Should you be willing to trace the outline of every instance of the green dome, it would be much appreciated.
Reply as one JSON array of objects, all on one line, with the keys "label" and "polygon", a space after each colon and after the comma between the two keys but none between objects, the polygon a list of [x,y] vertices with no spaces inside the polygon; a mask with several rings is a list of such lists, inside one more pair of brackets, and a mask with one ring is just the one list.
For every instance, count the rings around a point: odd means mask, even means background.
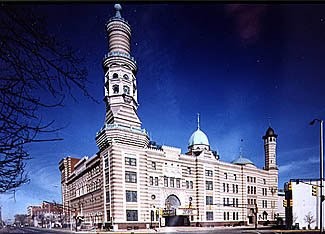
[{"label": "green dome", "polygon": [[249,164],[254,165],[254,163],[250,160],[246,158],[239,156],[238,158],[231,162],[234,164],[241,165],[245,165]]},{"label": "green dome", "polygon": [[207,137],[205,133],[199,129],[197,129],[191,136],[189,140],[188,145],[189,147],[195,145],[205,145],[209,146],[209,142]]}]

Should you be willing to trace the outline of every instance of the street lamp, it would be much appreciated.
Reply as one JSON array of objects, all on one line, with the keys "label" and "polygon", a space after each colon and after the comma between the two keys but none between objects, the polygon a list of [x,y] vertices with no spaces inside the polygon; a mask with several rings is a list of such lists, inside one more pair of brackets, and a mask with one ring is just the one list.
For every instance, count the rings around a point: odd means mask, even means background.
[{"label": "street lamp", "polygon": [[319,122],[320,124],[320,233],[322,233],[323,229],[323,214],[322,207],[323,209],[322,203],[324,199],[323,198],[323,159],[324,155],[323,148],[323,120],[318,119],[314,119],[314,120],[310,122],[310,126],[311,125],[315,124],[315,122]]}]

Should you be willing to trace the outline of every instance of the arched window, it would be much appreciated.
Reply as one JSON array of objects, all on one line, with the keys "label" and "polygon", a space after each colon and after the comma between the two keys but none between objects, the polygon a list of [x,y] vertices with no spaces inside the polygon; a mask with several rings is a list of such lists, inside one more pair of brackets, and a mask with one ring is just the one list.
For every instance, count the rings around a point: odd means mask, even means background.
[{"label": "arched window", "polygon": [[129,78],[127,74],[124,74],[123,77],[124,79],[128,80]]},{"label": "arched window", "polygon": [[124,87],[123,85],[123,90],[124,94],[129,94],[130,92],[130,88],[129,87],[125,85]]},{"label": "arched window", "polygon": [[116,73],[114,73],[113,76],[114,80],[116,78],[118,78],[118,74]]},{"label": "arched window", "polygon": [[113,85],[113,93],[115,94],[119,93],[119,86],[117,85]]}]

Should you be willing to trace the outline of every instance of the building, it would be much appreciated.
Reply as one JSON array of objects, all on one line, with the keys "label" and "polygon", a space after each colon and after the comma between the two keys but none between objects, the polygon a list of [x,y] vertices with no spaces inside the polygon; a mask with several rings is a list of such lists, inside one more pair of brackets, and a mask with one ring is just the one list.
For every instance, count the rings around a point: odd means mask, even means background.
[{"label": "building", "polygon": [[63,211],[62,204],[55,204],[50,202],[42,201],[44,202],[40,205],[32,205],[27,207],[27,216],[29,221],[29,225],[36,227],[45,227],[49,228],[56,227],[62,227],[62,222],[64,219],[64,215]]},{"label": "building", "polygon": [[[316,229],[320,227],[320,179],[291,179],[290,182],[285,183],[285,198],[283,201],[283,206],[285,207],[286,223],[287,227],[290,228],[293,226],[298,227],[301,229]],[[323,215],[323,225],[325,224],[325,220]],[[323,213],[324,215],[324,203],[323,205]]]},{"label": "building", "polygon": [[274,221],[277,212],[278,192],[278,171],[276,161],[276,145],[277,135],[270,126],[263,137],[265,153],[265,165],[263,169],[257,168],[252,161],[240,155],[231,163],[221,161],[217,152],[211,149],[207,135],[200,128],[199,117],[197,128],[190,137],[188,143],[188,150],[185,154],[178,148],[158,144],[150,140],[146,131],[142,128],[140,119],[137,114],[138,103],[137,82],[137,65],[130,52],[131,27],[122,17],[120,5],[115,4],[116,15],[109,20],[106,26],[109,44],[109,52],[103,59],[106,112],[104,127],[96,134],[96,140],[99,150],[94,156],[79,159],[68,157],[61,160],[59,166],[62,175],[61,179],[63,204],[66,212],[71,217],[81,217],[83,221],[76,225],[82,227],[110,225],[115,229],[155,227],[162,226],[193,225],[209,226],[226,225],[254,224],[258,222]]}]

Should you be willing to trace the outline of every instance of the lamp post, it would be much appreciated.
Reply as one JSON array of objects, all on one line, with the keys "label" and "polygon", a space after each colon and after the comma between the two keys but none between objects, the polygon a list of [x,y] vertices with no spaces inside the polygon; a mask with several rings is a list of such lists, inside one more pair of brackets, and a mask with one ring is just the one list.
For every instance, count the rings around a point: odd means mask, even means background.
[{"label": "lamp post", "polygon": [[314,119],[314,120],[310,122],[310,125],[313,125],[316,121],[320,123],[320,233],[324,232],[323,231],[323,209],[322,203],[324,199],[323,198],[323,159],[324,155],[323,148],[323,120],[318,119]]}]

